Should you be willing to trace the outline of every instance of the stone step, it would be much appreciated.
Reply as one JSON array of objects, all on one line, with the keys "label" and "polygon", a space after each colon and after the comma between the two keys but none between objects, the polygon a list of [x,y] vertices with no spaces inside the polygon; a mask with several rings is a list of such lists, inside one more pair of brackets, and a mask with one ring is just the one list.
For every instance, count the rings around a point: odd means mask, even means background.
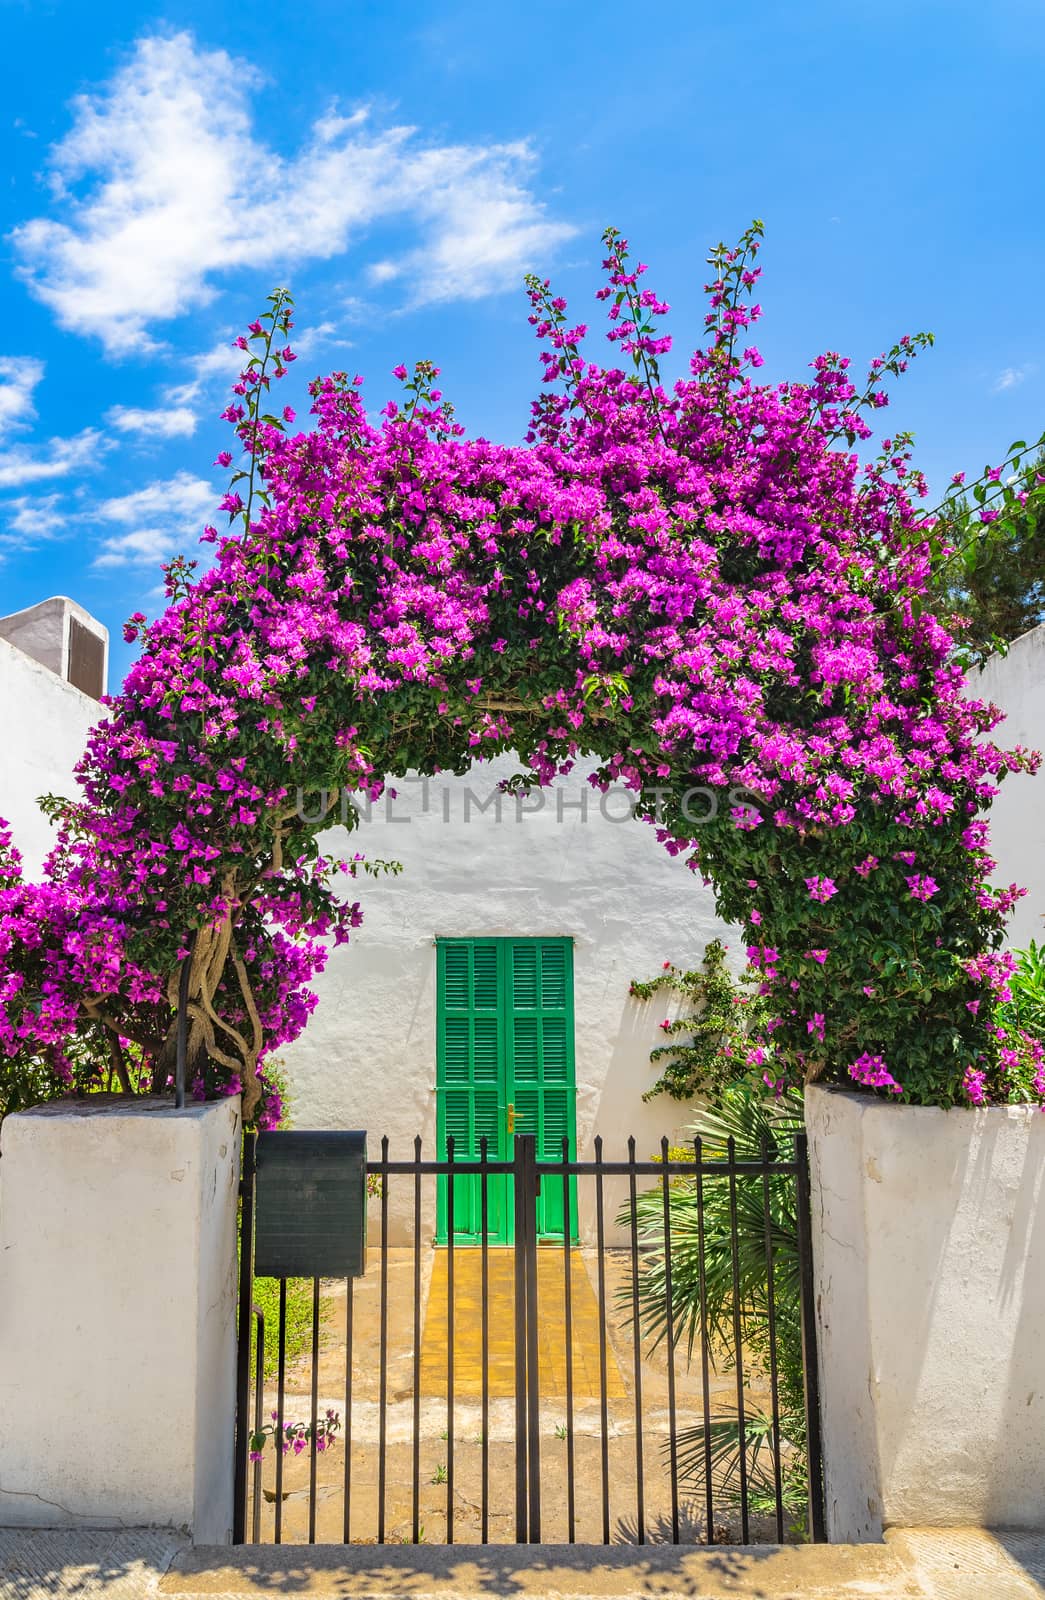
[{"label": "stone step", "polygon": [[728,1600],[983,1600],[1030,1600],[1045,1594],[1032,1573],[1045,1571],[1045,1540],[1016,1540],[1011,1552],[1000,1539],[976,1529],[894,1533],[882,1545],[721,1547],[678,1549],[665,1546],[459,1546],[375,1547],[355,1546],[200,1548],[180,1552],[158,1587],[163,1600],[258,1600],[275,1595],[335,1597],[341,1600],[485,1600],[532,1596],[534,1600]]}]

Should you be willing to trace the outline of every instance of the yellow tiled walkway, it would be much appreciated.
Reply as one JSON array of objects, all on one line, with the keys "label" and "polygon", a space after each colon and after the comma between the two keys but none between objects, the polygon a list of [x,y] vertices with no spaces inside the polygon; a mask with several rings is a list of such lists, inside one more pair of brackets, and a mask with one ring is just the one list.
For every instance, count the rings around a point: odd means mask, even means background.
[{"label": "yellow tiled walkway", "polygon": [[[465,1248],[454,1251],[454,1368],[455,1392],[462,1400],[482,1397],[481,1315],[482,1311],[481,1250]],[[561,1250],[549,1249],[538,1252],[539,1375],[541,1396],[564,1396],[566,1385],[566,1345],[564,1263]],[[515,1394],[514,1250],[502,1248],[489,1251],[489,1397],[510,1398]],[[576,1251],[571,1256],[573,1384],[577,1404],[600,1399],[598,1303],[583,1260]],[[421,1388],[428,1395],[447,1394],[448,1300],[448,1252],[440,1248],[435,1254],[421,1349]],[[627,1394],[611,1344],[607,1343],[607,1399],[622,1398]]]}]

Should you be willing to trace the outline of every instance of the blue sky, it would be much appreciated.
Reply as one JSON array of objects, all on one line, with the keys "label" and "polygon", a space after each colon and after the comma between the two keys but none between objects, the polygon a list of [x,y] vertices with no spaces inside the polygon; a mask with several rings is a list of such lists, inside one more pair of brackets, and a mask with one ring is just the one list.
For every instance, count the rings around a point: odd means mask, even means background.
[{"label": "blue sky", "polygon": [[918,433],[919,459],[935,486],[1045,428],[1045,158],[1045,14],[1038,0],[878,0],[877,4],[761,3],[712,9],[696,0],[646,7],[619,3],[303,0],[293,7],[86,5],[80,0],[0,0],[7,61],[0,352],[0,613],[63,591],[88,607],[114,630],[114,680],[130,660],[118,628],[132,610],[156,611],[160,560],[191,550],[223,487],[213,460],[228,431],[217,419],[237,361],[227,347],[276,283],[289,283],[297,299],[299,361],[284,396],[296,403],[309,375],[340,366],[364,373],[375,411],[393,389],[392,366],[431,356],[469,431],[519,440],[540,375],[519,283],[527,269],[547,271],[594,330],[600,231],[611,222],[652,266],[648,281],[672,303],[673,373],[699,334],[705,249],[761,215],[767,227],[758,339],[769,377],[796,377],[820,349],[843,349],[862,362],[904,333],[930,327],[939,343],[906,377],[887,420]]}]

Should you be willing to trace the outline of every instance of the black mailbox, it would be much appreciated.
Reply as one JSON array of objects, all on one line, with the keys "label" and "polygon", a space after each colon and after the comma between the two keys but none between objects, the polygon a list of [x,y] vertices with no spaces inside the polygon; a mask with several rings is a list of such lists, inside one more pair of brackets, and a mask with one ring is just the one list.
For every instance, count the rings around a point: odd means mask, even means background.
[{"label": "black mailbox", "polygon": [[366,1136],[364,1132],[278,1131],[258,1134],[256,1151],[255,1228],[254,1274],[269,1277],[356,1277],[364,1274],[366,1254]]}]

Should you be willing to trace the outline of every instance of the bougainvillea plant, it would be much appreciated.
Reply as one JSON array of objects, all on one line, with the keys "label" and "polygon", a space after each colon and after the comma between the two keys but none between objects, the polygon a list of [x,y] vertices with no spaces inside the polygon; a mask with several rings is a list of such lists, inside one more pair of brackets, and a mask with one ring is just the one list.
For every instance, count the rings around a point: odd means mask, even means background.
[{"label": "bougainvillea plant", "polygon": [[314,1434],[317,1452],[321,1453],[334,1446],[341,1426],[340,1414],[334,1408],[328,1408],[315,1424],[293,1421],[280,1423],[278,1411],[271,1411],[271,1422],[250,1433],[248,1445],[249,1460],[260,1463],[270,1437],[275,1448],[280,1449],[284,1457],[290,1454],[299,1455],[310,1447]]},{"label": "bougainvillea plant", "polygon": [[[714,885],[720,914],[743,928],[768,1011],[762,1048],[771,1079],[834,1081],[924,1104],[1045,1097],[1045,1075],[1026,1040],[997,1021],[1010,964],[998,947],[1016,888],[992,889],[985,811],[1006,771],[1033,764],[1026,752],[1004,753],[988,738],[999,714],[967,692],[948,630],[924,605],[932,563],[950,558],[956,521],[918,512],[925,489],[906,436],[891,436],[868,465],[858,455],[894,376],[930,339],[906,336],[857,383],[845,357],[820,355],[803,381],[763,385],[751,336],[761,225],[712,253],[706,337],[677,383],[661,383],[665,310],[616,230],[604,235],[610,365],[581,354],[586,333],[542,279],[527,283],[546,381],[524,446],[465,439],[429,363],[396,370],[404,396],[368,416],[359,378],[336,372],[311,384],[313,428],[292,433],[293,412],[271,410],[271,387],[292,361],[290,298],[281,290],[243,338],[244,370],[226,414],[244,461],[222,504],[231,522],[207,571],[172,563],[164,615],[128,624],[142,651],[79,764],[83,801],[58,807],[59,836],[41,884],[24,884],[9,843],[0,846],[0,1039],[6,1076],[42,1074],[55,1091],[131,1061],[138,1082],[160,1092],[171,1083],[180,968],[187,961],[190,1076],[202,1096],[242,1090],[247,1118],[272,1117],[264,1059],[301,1030],[315,1002],[309,982],[362,917],[316,840],[346,793],[380,794],[390,774],[463,770],[474,759],[515,750],[521,784],[548,783],[582,757],[595,760],[594,785],[627,784],[668,849]],[[982,527],[1042,492],[1022,445],[963,496]]]},{"label": "bougainvillea plant", "polygon": [[641,1096],[646,1102],[663,1093],[680,1102],[697,1096],[714,1102],[726,1085],[748,1077],[753,1049],[752,1035],[763,1033],[769,1012],[766,998],[750,991],[758,982],[758,974],[749,969],[735,982],[726,960],[727,948],[719,938],[708,941],[698,968],[682,968],[667,960],[656,977],[645,981],[633,980],[628,991],[632,998],[647,1002],[662,994],[683,1004],[679,1015],[665,1018],[659,1025],[666,1039],[651,1052],[650,1059],[661,1075]]}]

